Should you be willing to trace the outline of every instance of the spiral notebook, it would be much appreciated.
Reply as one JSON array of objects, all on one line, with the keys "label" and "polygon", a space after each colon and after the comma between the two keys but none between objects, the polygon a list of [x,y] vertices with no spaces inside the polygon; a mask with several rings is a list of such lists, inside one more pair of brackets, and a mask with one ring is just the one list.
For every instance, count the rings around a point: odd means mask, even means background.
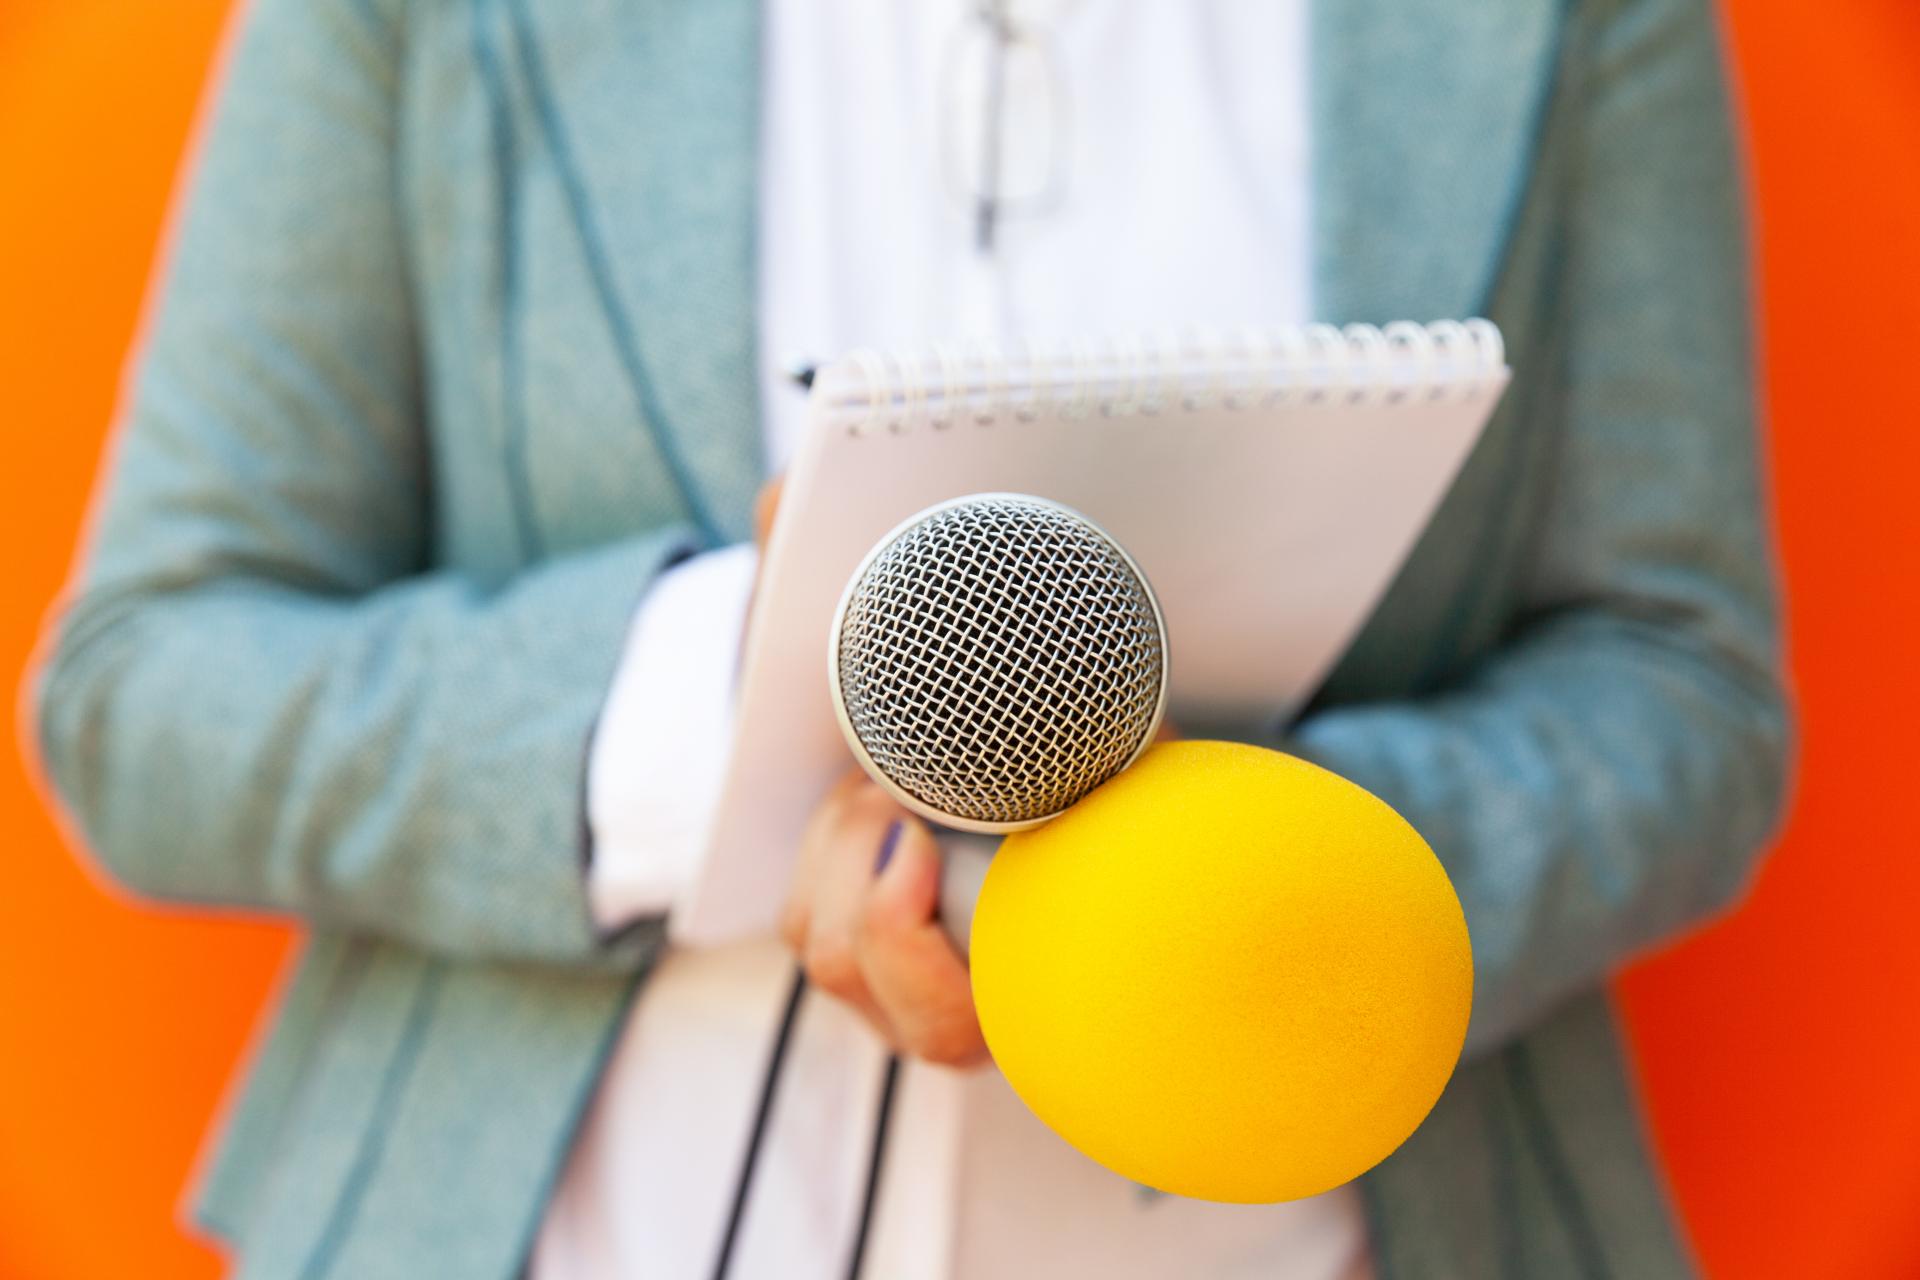
[{"label": "spiral notebook", "polygon": [[832,711],[826,671],[829,621],[847,580],[869,548],[900,521],[938,501],[988,490],[1035,494],[1070,505],[1102,525],[1134,556],[1155,589],[1167,621],[1171,662],[1169,710],[1177,724],[1286,720],[1311,694],[1371,612],[1472,448],[1509,378],[1500,333],[1489,321],[1261,330],[1210,343],[1123,340],[1011,351],[947,345],[916,355],[857,353],[819,371],[810,394],[809,418],[769,540],[737,690],[734,744],[701,878],[674,913],[673,934],[684,942],[718,942],[769,928],[810,809],[850,761]]}]

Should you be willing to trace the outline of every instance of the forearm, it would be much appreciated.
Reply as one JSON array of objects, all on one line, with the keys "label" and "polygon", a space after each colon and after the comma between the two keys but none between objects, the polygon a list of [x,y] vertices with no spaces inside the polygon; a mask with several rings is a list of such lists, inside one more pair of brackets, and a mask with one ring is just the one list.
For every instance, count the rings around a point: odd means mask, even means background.
[{"label": "forearm", "polygon": [[1736,896],[1779,815],[1789,734],[1784,700],[1770,671],[1734,654],[1695,649],[1686,636],[1657,625],[1593,613],[1545,623],[1460,689],[1426,701],[1333,710],[1301,724],[1289,747],[1381,795],[1421,831],[1450,870],[1465,909],[1475,952],[1476,986],[1469,1052],[1502,1042],[1579,988],[1592,985],[1630,956],[1723,907]]},{"label": "forearm", "polygon": [[353,598],[321,594],[256,576],[97,590],[79,597],[41,687],[42,742],[53,777],[99,856],[132,887],[155,896],[283,910],[329,926],[388,935],[444,952],[555,960],[608,959],[589,918],[584,881],[582,811],[587,742],[614,673],[628,619],[652,576],[691,543],[677,528],[552,560],[492,593],[448,572],[413,577]]},{"label": "forearm", "polygon": [[[330,0],[262,0],[249,8],[202,145],[107,476],[89,551],[39,689],[41,738],[52,777],[102,860],[137,889],[167,897],[288,911],[326,927],[383,935],[442,952],[605,964],[638,952],[604,947],[588,921],[581,839],[586,744],[611,680],[629,617],[655,574],[695,540],[669,527],[533,564],[520,563],[506,528],[488,545],[453,546],[437,513],[491,494],[447,494],[432,429],[474,437],[489,429],[483,405],[430,404],[395,175],[399,128],[399,6]],[[501,485],[501,507],[467,517],[510,523]]]}]

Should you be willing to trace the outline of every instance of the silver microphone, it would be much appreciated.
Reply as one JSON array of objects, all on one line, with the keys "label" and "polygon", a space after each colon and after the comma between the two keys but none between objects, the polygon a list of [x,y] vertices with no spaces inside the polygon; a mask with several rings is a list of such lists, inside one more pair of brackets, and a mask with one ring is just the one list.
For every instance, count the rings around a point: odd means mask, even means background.
[{"label": "silver microphone", "polygon": [[[834,708],[855,759],[903,806],[935,823],[968,832],[1003,833],[1038,825],[1059,814],[1131,763],[1152,742],[1165,708],[1169,666],[1165,622],[1147,578],[1125,550],[1092,520],[1058,503],[1026,495],[993,493],[946,501],[909,518],[882,539],[855,571],[840,601],[831,629],[827,672]],[[952,867],[949,883],[985,872],[976,852],[975,868]]]}]

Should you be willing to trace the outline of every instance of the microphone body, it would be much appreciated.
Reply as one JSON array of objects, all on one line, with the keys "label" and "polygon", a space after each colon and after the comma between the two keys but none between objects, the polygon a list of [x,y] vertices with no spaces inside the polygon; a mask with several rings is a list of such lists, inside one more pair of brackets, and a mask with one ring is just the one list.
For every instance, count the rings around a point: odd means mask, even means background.
[{"label": "microphone body", "polygon": [[[993,835],[1035,827],[1051,819],[1131,764],[1153,740],[1165,710],[1169,670],[1166,625],[1147,577],[1117,541],[1084,515],[1055,502],[1026,495],[989,493],[944,502],[912,516],[883,537],[853,574],[836,611],[829,643],[828,676],[834,709],[851,751],[866,771],[907,809],[951,831]],[[992,851],[992,842],[948,837],[942,918],[964,951],[972,900]]]}]

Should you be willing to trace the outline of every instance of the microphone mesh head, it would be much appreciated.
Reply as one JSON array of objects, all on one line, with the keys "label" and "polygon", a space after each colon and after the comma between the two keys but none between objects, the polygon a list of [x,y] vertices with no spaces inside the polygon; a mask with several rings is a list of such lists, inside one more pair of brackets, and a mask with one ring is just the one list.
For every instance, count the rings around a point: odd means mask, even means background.
[{"label": "microphone mesh head", "polygon": [[1011,829],[1052,818],[1126,766],[1150,740],[1159,722],[1168,666],[1163,625],[1151,590],[1129,557],[1099,527],[1063,506],[1016,495],[987,495],[942,505],[915,518],[878,548],[850,583],[837,620],[831,678],[844,727],[870,770],[912,806],[938,821],[980,829]]}]

